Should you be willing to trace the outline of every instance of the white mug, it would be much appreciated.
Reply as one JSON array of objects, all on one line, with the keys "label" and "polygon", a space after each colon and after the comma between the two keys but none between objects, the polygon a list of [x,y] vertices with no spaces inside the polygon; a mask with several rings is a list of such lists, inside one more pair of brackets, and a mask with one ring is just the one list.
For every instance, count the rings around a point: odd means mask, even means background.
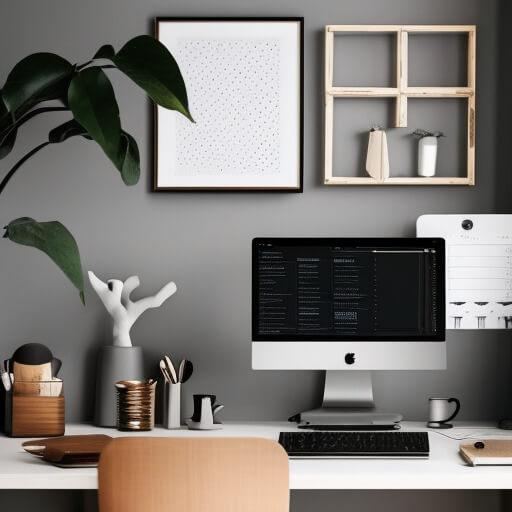
[{"label": "white mug", "polygon": [[[455,418],[459,411],[461,406],[460,401],[456,398],[429,398],[429,421],[427,425],[432,428],[452,428],[453,425],[449,424],[448,422]],[[450,405],[455,402],[455,409]]]}]

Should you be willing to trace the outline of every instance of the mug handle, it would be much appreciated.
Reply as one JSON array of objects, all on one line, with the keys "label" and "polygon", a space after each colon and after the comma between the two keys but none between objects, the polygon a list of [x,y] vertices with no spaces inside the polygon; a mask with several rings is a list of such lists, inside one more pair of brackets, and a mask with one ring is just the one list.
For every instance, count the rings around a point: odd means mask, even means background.
[{"label": "mug handle", "polygon": [[450,421],[455,418],[459,411],[461,406],[460,401],[456,398],[450,398],[449,400],[448,398],[448,403],[450,403],[455,402],[456,406],[455,410],[451,416],[443,421],[442,423],[445,423]]}]

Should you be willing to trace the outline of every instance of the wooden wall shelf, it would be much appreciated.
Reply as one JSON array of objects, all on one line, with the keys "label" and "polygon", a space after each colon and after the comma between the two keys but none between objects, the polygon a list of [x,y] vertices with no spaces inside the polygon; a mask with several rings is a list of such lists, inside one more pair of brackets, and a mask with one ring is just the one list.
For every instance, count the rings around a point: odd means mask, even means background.
[{"label": "wooden wall shelf", "polygon": [[[476,27],[472,25],[462,25],[458,26],[446,25],[327,25],[325,31],[325,138],[324,181],[325,185],[475,185],[475,129]],[[467,158],[466,175],[462,177],[391,177],[380,181],[370,177],[342,177],[333,175],[333,144],[334,102],[336,98],[395,98],[394,128],[407,127],[408,117],[408,98],[461,98],[467,101]],[[377,33],[391,34],[395,36],[395,55],[396,71],[394,87],[340,87],[334,85],[334,37],[336,33],[352,34]],[[415,33],[440,34],[444,33],[467,34],[467,84],[451,87],[408,87],[408,57],[409,35]]]}]

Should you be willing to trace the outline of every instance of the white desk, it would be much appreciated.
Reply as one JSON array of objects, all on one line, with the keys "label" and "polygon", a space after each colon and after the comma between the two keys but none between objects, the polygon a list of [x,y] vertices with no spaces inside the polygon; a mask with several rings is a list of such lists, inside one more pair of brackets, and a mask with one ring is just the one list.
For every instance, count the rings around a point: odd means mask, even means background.
[{"label": "white desk", "polygon": [[[467,467],[458,454],[459,441],[450,439],[430,430],[430,458],[413,460],[395,459],[290,460],[290,489],[341,489],[350,490],[373,489],[512,489],[512,466]],[[15,439],[0,437],[0,489],[97,489],[97,473],[95,468],[67,469],[55,467],[23,451],[20,444],[26,439]],[[104,433],[111,436],[149,436],[202,437],[261,437],[277,440],[279,431],[294,430],[293,424],[270,422],[246,423],[226,423],[222,430],[204,432],[190,431],[184,428],[177,431],[157,428],[150,432],[140,433],[120,432],[114,429],[102,429],[87,425],[67,425],[66,434]],[[426,430],[422,423],[404,423],[403,430]]]}]

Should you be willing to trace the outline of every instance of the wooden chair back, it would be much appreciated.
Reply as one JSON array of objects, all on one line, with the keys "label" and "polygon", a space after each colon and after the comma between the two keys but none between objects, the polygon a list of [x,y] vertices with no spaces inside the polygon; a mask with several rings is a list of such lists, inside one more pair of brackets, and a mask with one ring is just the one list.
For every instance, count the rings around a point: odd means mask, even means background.
[{"label": "wooden chair back", "polygon": [[99,512],[289,512],[289,466],[287,454],[277,442],[258,438],[146,438],[117,438],[108,443],[101,453],[98,472],[99,484]]}]

